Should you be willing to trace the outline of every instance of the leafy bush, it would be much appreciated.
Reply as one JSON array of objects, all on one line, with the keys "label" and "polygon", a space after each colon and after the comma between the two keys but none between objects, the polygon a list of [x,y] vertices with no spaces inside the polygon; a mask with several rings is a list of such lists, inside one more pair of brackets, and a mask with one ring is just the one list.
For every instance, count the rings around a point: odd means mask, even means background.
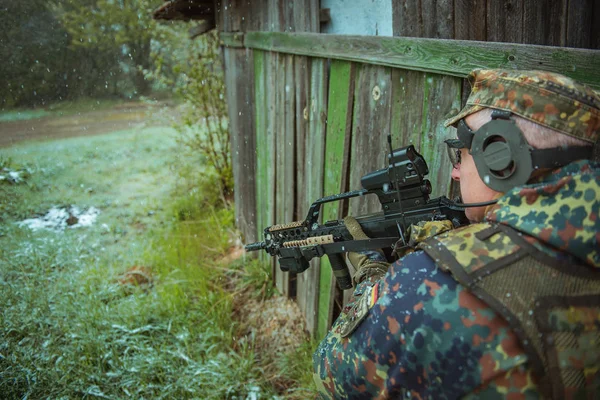
[{"label": "leafy bush", "polygon": [[230,137],[222,62],[218,34],[215,30],[191,40],[185,31],[162,27],[159,34],[163,41],[180,44],[172,48],[160,47],[155,48],[153,56],[157,63],[154,70],[146,72],[148,77],[156,81],[159,86],[172,87],[175,92],[183,101],[181,122],[175,126],[179,133],[178,140],[183,149],[198,158],[198,163],[210,167],[217,177],[217,185],[221,200],[226,205],[230,205],[233,198],[233,175],[231,162]]}]

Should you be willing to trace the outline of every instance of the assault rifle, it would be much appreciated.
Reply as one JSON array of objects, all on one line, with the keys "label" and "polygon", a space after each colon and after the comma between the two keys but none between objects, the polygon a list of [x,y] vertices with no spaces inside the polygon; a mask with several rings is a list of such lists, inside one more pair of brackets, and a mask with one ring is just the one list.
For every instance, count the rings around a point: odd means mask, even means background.
[{"label": "assault rifle", "polygon": [[[352,288],[352,281],[341,253],[380,249],[384,249],[387,257],[391,258],[390,251],[397,242],[406,245],[405,232],[408,227],[421,221],[450,220],[455,227],[469,223],[462,207],[443,196],[430,200],[431,183],[423,177],[429,173],[425,159],[411,145],[391,151],[388,155],[389,167],[365,174],[361,180],[362,189],[320,198],[311,205],[305,220],[267,227],[264,231],[264,241],[245,245],[246,251],[255,251],[263,249],[272,256],[278,256],[281,270],[300,273],[308,269],[310,259],[327,255],[340,288],[347,289]],[[325,203],[342,200],[375,193],[382,207],[382,212],[355,217],[365,233],[370,239],[355,241],[342,220],[335,220],[319,224],[321,206]]]}]

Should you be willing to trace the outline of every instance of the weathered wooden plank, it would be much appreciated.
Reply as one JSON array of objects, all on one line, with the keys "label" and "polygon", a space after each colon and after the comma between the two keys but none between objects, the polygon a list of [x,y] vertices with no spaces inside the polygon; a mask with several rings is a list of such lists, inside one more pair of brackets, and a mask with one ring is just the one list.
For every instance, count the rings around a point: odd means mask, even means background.
[{"label": "weathered wooden plank", "polygon": [[392,2],[392,22],[393,26],[392,28],[394,36],[419,37],[423,37],[422,13],[421,12],[420,1],[410,0],[404,0],[402,1],[396,1]]},{"label": "weathered wooden plank", "polygon": [[[285,181],[287,177],[286,164],[286,143],[285,128],[286,124],[285,107],[286,65],[285,60],[286,54],[276,54],[272,60],[273,64],[272,67],[276,78],[274,87],[275,95],[274,113],[275,115],[275,126],[274,131],[276,151],[275,154],[275,185],[276,189],[275,198],[275,206],[276,224],[283,224],[291,221],[286,218],[286,195],[287,185]],[[281,271],[278,264],[275,270],[275,278],[276,286],[280,293],[287,295],[288,291],[288,285],[289,273]]]},{"label": "weathered wooden plank", "polygon": [[[487,40],[486,33],[486,0],[456,0],[454,4],[454,12],[455,28],[454,39],[464,40],[485,41]],[[496,0],[487,0],[491,2]]]},{"label": "weathered wooden plank", "polygon": [[276,32],[280,31],[284,31],[283,16],[281,12],[280,7],[281,2],[277,0],[268,0],[269,5],[266,10],[263,7],[263,12],[267,11],[268,15],[267,28],[266,30]]},{"label": "weathered wooden plank", "polygon": [[[345,190],[356,190],[361,188],[361,178],[367,173],[385,167],[389,150],[387,142],[387,136],[390,132],[391,126],[391,111],[393,99],[392,82],[392,72],[390,68],[370,65],[363,65],[357,72],[352,129],[352,140],[349,175],[349,187],[345,187]],[[381,206],[376,196],[372,195],[349,200],[348,215],[363,215],[381,210]],[[347,303],[353,290],[344,291],[343,305]],[[351,275],[355,272],[351,270]]]},{"label": "weathered wooden plank", "polygon": [[[306,165],[307,169],[305,189],[307,193],[303,214],[305,217],[313,201],[323,196],[323,182],[325,163],[325,143],[327,120],[327,105],[328,87],[327,60],[313,57],[310,61],[310,98],[308,110],[309,126],[306,142]],[[310,263],[310,268],[302,274],[306,282],[305,291],[306,301],[304,314],[306,318],[307,328],[314,337],[317,333],[317,323],[319,299],[321,259],[313,259]]]},{"label": "weathered wooden plank", "polygon": [[[269,153],[268,168],[267,167],[269,184],[267,195],[268,200],[265,209],[267,213],[267,225],[269,226],[275,223],[276,215],[276,175],[277,167],[276,150],[277,136],[276,119],[277,69],[279,58],[279,54],[270,52],[265,54],[265,62],[267,73],[266,80],[267,96],[266,94],[267,116],[267,147],[261,150]],[[279,268],[275,259],[270,257],[272,276],[273,281],[276,281]]]},{"label": "weathered wooden plank", "polygon": [[250,16],[252,11],[249,3],[245,0],[228,0],[227,2],[217,3],[215,8],[217,12],[217,23],[220,29],[224,31],[233,32],[245,31],[248,28],[247,23],[253,19]]},{"label": "weathered wooden plank", "polygon": [[416,71],[411,71],[399,69],[392,69],[392,114],[390,131],[392,135],[392,141],[394,148],[406,146],[412,144],[419,148],[422,129],[423,113],[423,107],[419,106],[423,103],[423,91],[426,74]]},{"label": "weathered wooden plank", "polygon": [[523,16],[523,42],[539,45],[558,46],[564,46],[566,37],[566,23],[567,19],[566,12],[566,0],[526,0]]},{"label": "weathered wooden plank", "polygon": [[444,140],[454,135],[452,128],[445,128],[443,123],[451,109],[459,109],[461,102],[461,79],[453,77],[431,74],[427,74],[424,84],[423,119],[421,138],[419,148],[422,155],[427,161],[429,168],[428,178],[431,182],[433,190],[432,196],[436,197],[442,195],[448,196],[450,192],[451,175],[452,167],[446,152]]},{"label": "weathered wooden plank", "polygon": [[243,41],[244,37],[245,36],[241,33],[231,33],[221,32],[220,37],[220,42],[221,46],[232,47],[244,47]]},{"label": "weathered wooden plank", "polygon": [[454,38],[454,22],[453,1],[449,0],[406,0],[392,2],[392,12],[393,36],[421,37],[438,38],[450,39]]},{"label": "weathered wooden plank", "polygon": [[487,40],[493,42],[504,42],[523,43],[523,16],[524,0],[504,0],[502,1],[488,1],[487,4],[486,26],[487,30]]},{"label": "weathered wooden plank", "polygon": [[595,6],[591,13],[593,15],[592,18],[593,23],[592,24],[591,38],[590,49],[600,49],[600,6]]},{"label": "weathered wooden plank", "polygon": [[453,0],[420,0],[421,2],[422,17],[423,23],[423,37],[443,39],[454,39],[454,33],[455,29],[454,24],[454,4]]},{"label": "weathered wooden plank", "polygon": [[[349,141],[351,134],[351,121],[353,101],[354,67],[351,63],[339,61],[332,61],[331,66],[328,102],[325,162],[324,191],[325,195],[340,193],[342,189],[340,184],[343,180],[345,171],[344,162],[348,159]],[[328,259],[324,257],[321,261],[318,318],[318,337],[324,337],[332,321],[333,297],[335,283]],[[340,210],[338,201],[323,205],[323,221],[340,218]]]},{"label": "weathered wooden plank", "polygon": [[254,97],[254,88],[252,84],[252,78],[254,77],[252,53],[241,49],[227,48],[224,52],[226,89],[229,117],[229,125],[231,140],[232,164],[234,174],[236,219],[236,224],[242,233],[246,242],[256,242],[256,222],[254,214],[256,209],[255,188],[254,175],[248,175],[245,171],[253,171],[255,167],[255,132],[254,111],[252,105]]},{"label": "weathered wooden plank", "polygon": [[[366,173],[383,168],[387,165],[387,156],[389,152],[387,137],[391,130],[392,85],[391,68],[369,65],[363,65],[358,72],[355,91],[355,102],[353,112],[351,160],[350,171],[349,190],[356,190],[361,189],[361,179]],[[376,196],[363,196],[350,200],[349,215],[363,215],[381,210],[380,204]]]},{"label": "weathered wooden plank", "polygon": [[309,61],[307,57],[297,55],[294,59],[295,99],[295,127],[296,135],[295,162],[297,190],[294,217],[295,220],[303,220],[306,216],[307,209],[306,204],[309,200],[306,190],[306,174],[310,172],[307,166],[307,138],[309,126],[310,74]]},{"label": "weathered wooden plank", "polygon": [[[296,179],[294,220],[303,220],[306,216],[307,189],[306,180],[307,182],[306,174],[311,171],[307,168],[306,146],[309,124],[308,105],[310,93],[310,73],[308,65],[308,58],[303,56],[295,56],[294,61],[295,96],[295,129],[296,133],[295,150],[295,159]],[[301,311],[305,314],[307,309],[306,302],[307,300],[306,293],[308,286],[312,282],[307,282],[307,273],[302,273],[297,275],[296,282],[296,300]]]},{"label": "weathered wooden plank", "polygon": [[255,32],[247,32],[244,41],[246,47],[287,53],[344,60],[464,77],[472,70],[478,68],[539,69],[561,73],[596,88],[600,88],[600,51],[507,43],[494,43],[438,39],[379,37],[301,33]]},{"label": "weathered wooden plank", "polygon": [[[296,131],[295,92],[296,86],[294,76],[294,56],[290,55],[285,55],[282,60],[283,73],[284,77],[282,94],[283,98],[283,122],[282,131],[278,133],[283,140],[281,148],[283,151],[283,176],[278,174],[280,181],[283,177],[282,187],[283,186],[283,202],[282,201],[283,209],[281,212],[283,223],[291,222],[295,220],[295,194],[298,187],[296,183]],[[284,289],[283,294],[287,296],[295,295],[295,287],[291,287],[291,280],[295,280],[295,274],[287,272],[282,274],[284,280],[283,285]]]},{"label": "weathered wooden plank", "polygon": [[289,2],[290,4],[294,3],[293,23],[294,31],[299,32],[319,32],[320,24],[319,22],[320,0],[307,0],[304,2]]},{"label": "weathered wooden plank", "polygon": [[[254,73],[255,95],[254,101],[255,109],[256,137],[256,191],[256,212],[257,238],[263,240],[264,229],[269,225],[268,210],[267,206],[268,202],[269,185],[273,184],[269,180],[269,171],[271,154],[263,149],[268,148],[269,139],[267,132],[267,117],[268,113],[267,96],[267,68],[264,51],[254,50]],[[266,262],[268,255],[264,252],[260,252],[259,256],[262,261]]]},{"label": "weathered wooden plank", "polygon": [[433,191],[433,196],[450,195],[450,179],[451,167],[445,153],[444,140],[452,135],[451,129],[443,127],[443,123],[447,115],[460,108],[462,79],[434,74],[425,74],[411,71],[399,70],[392,70],[392,81],[393,93],[391,129],[394,147],[399,147],[411,144],[426,158],[430,172],[428,178],[432,181]]},{"label": "weathered wooden plank", "polygon": [[[592,33],[593,19],[595,8],[598,8],[600,13],[600,2],[596,1],[596,7],[594,7],[594,0],[569,0],[568,5],[567,15],[566,38],[565,45],[569,47],[584,48],[592,48]],[[596,25],[600,24],[600,20],[595,20]]]}]

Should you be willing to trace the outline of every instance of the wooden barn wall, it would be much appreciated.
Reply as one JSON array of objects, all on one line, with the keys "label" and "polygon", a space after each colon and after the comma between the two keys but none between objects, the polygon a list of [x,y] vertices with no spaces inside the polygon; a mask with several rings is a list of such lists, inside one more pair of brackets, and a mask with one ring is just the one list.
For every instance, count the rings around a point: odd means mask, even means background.
[{"label": "wooden barn wall", "polygon": [[[331,58],[326,55],[320,56],[295,55],[288,52],[244,47],[243,38],[238,45],[224,47],[224,60],[232,139],[233,162],[236,191],[236,220],[246,243],[263,239],[262,231],[266,226],[304,219],[311,203],[322,196],[360,188],[360,178],[367,172],[384,167],[387,153],[386,134],[391,134],[395,148],[413,143],[429,163],[434,195],[451,194],[450,165],[442,149],[442,141],[449,133],[442,125],[449,110],[459,108],[467,92],[464,80],[455,76]],[[394,3],[394,35],[400,36],[497,41],[595,48],[600,45],[597,1],[534,1],[524,0],[506,1],[460,0],[450,1],[414,0]],[[265,0],[251,3],[237,0],[218,5],[218,29],[224,32],[319,32],[318,0],[291,2]],[[273,274],[278,290],[296,299],[306,318],[309,331],[317,336],[324,336],[347,296],[336,290],[328,259],[311,261],[311,268],[295,277],[281,272],[272,259]],[[377,210],[376,198],[353,199],[347,204],[328,203],[323,210],[323,220],[339,218],[347,213],[357,215]]]},{"label": "wooden barn wall", "polygon": [[596,49],[600,49],[600,2],[595,0],[420,0],[392,1],[394,36],[401,36],[517,43]]}]

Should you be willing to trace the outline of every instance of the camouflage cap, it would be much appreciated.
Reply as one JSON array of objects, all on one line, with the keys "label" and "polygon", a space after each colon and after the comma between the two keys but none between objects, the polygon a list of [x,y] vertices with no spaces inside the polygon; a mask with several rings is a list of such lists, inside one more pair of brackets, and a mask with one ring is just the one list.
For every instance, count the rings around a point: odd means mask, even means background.
[{"label": "camouflage cap", "polygon": [[510,111],[522,117],[570,136],[578,138],[595,144],[600,136],[600,95],[590,88],[576,82],[570,78],[559,74],[542,71],[496,70],[475,70],[470,73],[469,78],[472,89],[466,105],[458,114],[445,121],[445,126],[454,125],[463,118],[485,108],[490,108]]}]

